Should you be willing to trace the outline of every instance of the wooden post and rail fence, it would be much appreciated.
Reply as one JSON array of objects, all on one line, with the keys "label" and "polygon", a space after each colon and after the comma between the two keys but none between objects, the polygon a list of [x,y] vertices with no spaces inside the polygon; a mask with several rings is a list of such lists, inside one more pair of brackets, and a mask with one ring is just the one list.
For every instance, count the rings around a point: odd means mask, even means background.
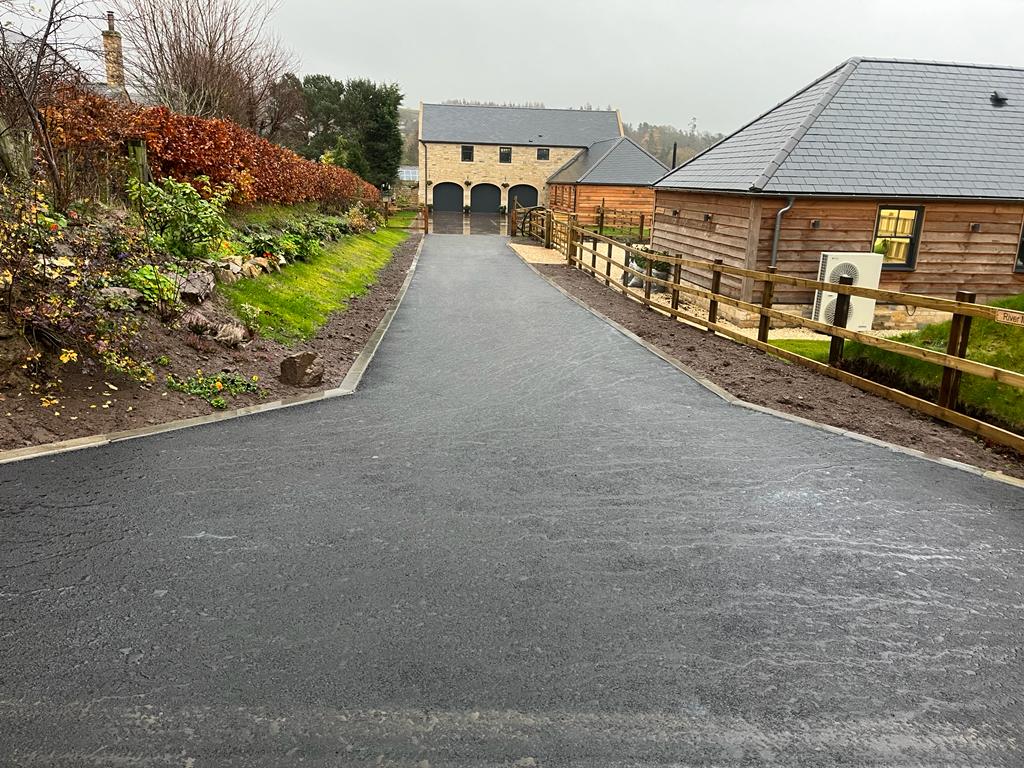
[{"label": "wooden post and rail fence", "polygon": [[[519,232],[563,253],[569,266],[580,269],[649,308],[809,368],[1024,453],[1024,436],[963,413],[958,391],[963,373],[979,377],[1024,390],[1024,374],[971,360],[966,357],[973,318],[981,318],[1020,327],[1024,334],[1024,313],[975,303],[976,294],[960,291],[950,299],[852,285],[849,277],[835,284],[779,273],[773,268],[757,270],[723,264],[721,258],[713,261],[651,253],[638,249],[580,225],[575,216],[559,215],[546,208],[517,209]],[[878,301],[951,313],[952,317],[950,336],[945,353],[846,328],[851,297],[867,297]],[[943,367],[943,376],[936,403],[855,374],[841,367],[845,340]],[[837,293],[836,313],[833,323],[822,322],[773,307],[775,285]],[[768,344],[773,320],[816,331],[831,337],[828,364]],[[721,292],[723,275],[762,283],[762,298],[758,305]],[[758,316],[758,330],[756,339],[718,320],[720,304]],[[681,295],[708,301],[707,318],[679,308]],[[708,273],[709,289],[683,279],[683,268],[692,273]],[[671,293],[668,305],[651,300],[651,286],[660,285]],[[668,280],[653,275],[654,260],[671,266]],[[627,275],[641,279],[643,290],[627,286]],[[621,270],[624,280],[612,282],[612,270]],[[644,263],[642,271],[634,265]]]}]

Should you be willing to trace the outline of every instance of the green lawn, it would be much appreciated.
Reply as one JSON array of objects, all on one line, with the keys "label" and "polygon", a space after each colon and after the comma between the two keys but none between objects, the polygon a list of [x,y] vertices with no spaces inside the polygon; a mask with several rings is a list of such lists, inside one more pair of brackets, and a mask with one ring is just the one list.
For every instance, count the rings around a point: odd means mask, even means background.
[{"label": "green lawn", "polygon": [[[943,370],[940,366],[853,342],[847,342],[844,349],[844,357],[850,370],[861,375],[879,379],[919,396],[934,400],[940,384]],[[1018,431],[1024,431],[1024,390],[964,373],[959,396],[968,411]],[[1017,372],[1024,372],[1024,329],[976,318],[973,322],[967,355],[969,359]],[[927,326],[919,330],[898,335],[894,340],[935,351],[945,352],[950,324],[945,322]],[[823,340],[773,340],[773,345],[823,362],[827,361],[829,342],[827,338]],[[1004,308],[1024,310],[1024,294],[992,303]]]},{"label": "green lawn", "polygon": [[[307,262],[298,262],[284,266],[281,272],[238,281],[220,288],[237,313],[242,303],[260,308],[259,329],[262,334],[286,344],[291,344],[312,337],[332,313],[345,310],[350,297],[361,295],[375,282],[378,273],[391,259],[392,251],[409,236],[406,230],[397,228],[398,217],[394,217],[391,226],[379,230],[373,234],[349,235],[336,242],[326,244],[322,255]],[[278,215],[287,215],[287,211],[277,211]]]},{"label": "green lawn", "polygon": [[419,212],[415,210],[396,211],[391,215],[388,221],[388,226],[395,228],[406,228],[410,227],[417,216]]}]

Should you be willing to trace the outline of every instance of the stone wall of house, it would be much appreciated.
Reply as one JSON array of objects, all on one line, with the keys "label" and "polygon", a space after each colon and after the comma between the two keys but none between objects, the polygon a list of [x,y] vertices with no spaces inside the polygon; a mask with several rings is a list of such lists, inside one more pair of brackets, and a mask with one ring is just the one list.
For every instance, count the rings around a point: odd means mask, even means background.
[{"label": "stone wall of house", "polygon": [[513,186],[525,184],[538,189],[538,202],[544,205],[547,179],[557,170],[580,152],[582,148],[569,148],[549,147],[549,160],[537,160],[537,146],[512,145],[512,163],[499,163],[499,145],[474,144],[474,159],[470,162],[462,161],[461,144],[428,143],[420,145],[419,164],[421,203],[432,203],[432,188],[438,184],[449,182],[463,186],[465,203],[469,203],[471,186],[484,183],[496,185],[501,191],[501,205],[507,205],[508,190]]}]

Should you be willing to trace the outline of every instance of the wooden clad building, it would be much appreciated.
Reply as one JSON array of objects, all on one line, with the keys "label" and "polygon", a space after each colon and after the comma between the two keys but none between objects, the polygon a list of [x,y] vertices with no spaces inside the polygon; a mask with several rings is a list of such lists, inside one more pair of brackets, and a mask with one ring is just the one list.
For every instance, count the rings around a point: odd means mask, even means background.
[{"label": "wooden clad building", "polygon": [[643,216],[650,222],[654,207],[654,191],[651,185],[669,171],[666,166],[629,138],[623,137],[594,143],[564,165],[548,179],[548,206],[557,211],[581,214],[584,220],[592,220],[601,207]]},{"label": "wooden clad building", "polygon": [[[851,59],[657,182],[652,243],[666,252],[762,270],[774,263],[779,272],[816,279],[822,251],[873,251],[883,254],[882,288],[950,297],[959,289],[974,291],[984,301],[1024,291],[1024,69],[870,59]],[[750,280],[722,281],[726,290],[749,301],[759,299],[759,287]],[[781,303],[811,304],[812,292],[778,285],[774,297]],[[691,275],[698,284],[707,278]]]}]

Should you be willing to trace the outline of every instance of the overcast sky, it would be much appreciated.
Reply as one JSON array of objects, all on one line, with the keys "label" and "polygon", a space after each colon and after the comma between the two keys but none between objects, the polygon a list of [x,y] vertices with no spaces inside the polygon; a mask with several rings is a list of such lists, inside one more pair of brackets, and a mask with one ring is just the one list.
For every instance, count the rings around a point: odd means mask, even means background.
[{"label": "overcast sky", "polygon": [[482,0],[283,0],[274,24],[281,37],[300,55],[303,73],[323,72],[340,78],[360,76],[400,83],[408,105],[457,98],[505,102],[542,102],[548,107],[605,106],[620,108],[624,121],[686,125],[695,116],[701,129],[730,132],[850,56],[879,56],[1024,66],[1024,0],[616,0],[516,0],[498,3]]}]

